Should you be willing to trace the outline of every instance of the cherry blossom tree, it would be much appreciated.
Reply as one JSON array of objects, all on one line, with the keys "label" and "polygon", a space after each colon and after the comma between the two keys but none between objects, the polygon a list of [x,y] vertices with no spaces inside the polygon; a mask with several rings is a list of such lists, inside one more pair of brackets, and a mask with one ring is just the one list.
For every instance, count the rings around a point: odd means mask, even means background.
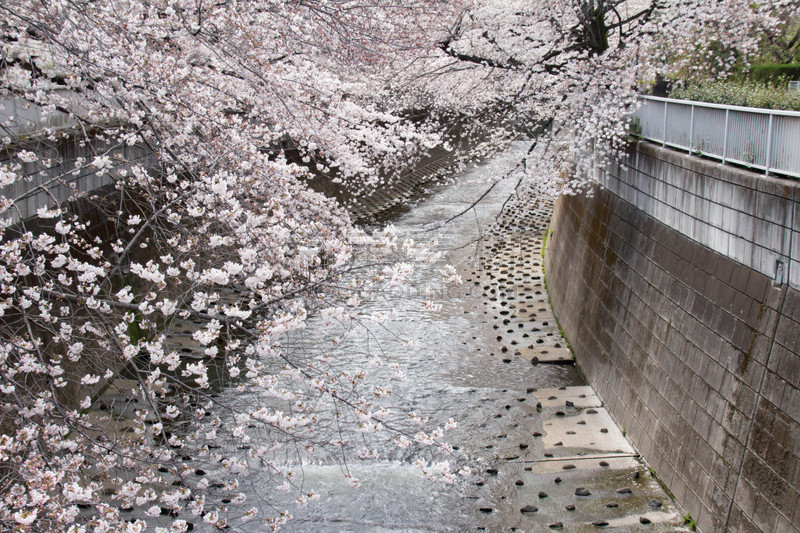
[{"label": "cherry blossom tree", "polygon": [[[281,339],[314,321],[340,328],[343,340],[365,327],[357,305],[366,292],[388,290],[407,282],[415,265],[430,263],[436,256],[415,242],[401,242],[390,227],[371,235],[355,227],[343,207],[307,186],[314,176],[342,183],[354,195],[380,184],[431,148],[448,142],[442,132],[453,120],[540,137],[547,150],[531,154],[523,163],[533,184],[550,193],[578,191],[598,155],[610,158],[622,147],[636,91],[658,72],[700,75],[693,66],[714,64],[720,73],[753,52],[762,33],[774,31],[780,12],[798,8],[795,1],[782,0],[758,7],[742,0],[612,0],[443,2],[436,0],[257,0],[249,2],[186,0],[8,0],[0,5],[2,104],[39,113],[35,128],[26,127],[20,113],[5,111],[0,183],[0,526],[21,531],[185,531],[194,522],[220,528],[258,520],[275,529],[288,519],[288,511],[271,507],[270,493],[296,490],[299,505],[316,498],[276,454],[299,462],[314,455],[375,457],[377,439],[431,447],[419,467],[452,481],[451,466],[438,456],[445,427],[429,427],[412,412],[397,418],[381,405],[391,387],[367,382],[365,370],[339,368],[332,357],[317,359],[286,351]],[[90,191],[70,187],[89,175],[106,179],[107,186]],[[23,207],[33,193],[50,198],[31,218]],[[344,427],[359,435],[359,444],[328,436]],[[243,490],[251,472],[264,481],[259,490]],[[460,282],[454,270],[444,270],[443,281]]]},{"label": "cherry blossom tree", "polygon": [[637,106],[636,94],[647,89],[657,75],[684,80],[724,77],[732,68],[744,66],[759,49],[759,42],[775,37],[784,26],[781,21],[798,12],[798,1],[782,0],[760,4],[742,0],[569,0],[561,2],[546,0],[521,1],[476,0],[461,16],[419,69],[410,69],[396,79],[394,87],[442,109],[458,108],[465,114],[471,113],[539,140],[523,167],[528,180],[542,192],[554,195],[582,190],[590,182],[594,167],[617,155],[628,142],[628,115]]},{"label": "cherry blossom tree", "polygon": [[[289,517],[287,510],[270,507],[272,490],[296,490],[301,505],[317,497],[299,485],[292,470],[273,458],[281,452],[299,463],[309,455],[340,456],[351,444],[345,439],[329,439],[325,426],[344,426],[363,435],[361,457],[375,456],[369,443],[379,438],[446,451],[441,428],[428,428],[413,414],[398,421],[379,406],[390,387],[364,384],[364,371],[293,356],[280,346],[285,334],[305,327],[311,316],[351,334],[364,326],[356,308],[362,294],[403,284],[415,265],[433,259],[423,246],[399,240],[390,229],[372,236],[354,227],[344,208],[307,187],[313,175],[345,182],[354,193],[374,185],[442,141],[433,121],[407,120],[402,103],[381,98],[387,71],[416,54],[450,17],[454,5],[428,0],[401,2],[306,1],[204,2],[197,0],[41,1],[12,0],[0,6],[2,103],[36,111],[42,118],[33,130],[11,111],[5,113],[0,246],[0,529],[26,531],[94,531],[187,530],[193,521],[220,528],[258,520],[275,529]],[[104,177],[109,185],[96,190],[59,194],[87,175]],[[34,192],[50,198],[31,219],[21,206]],[[245,493],[242,486],[248,472],[266,481],[261,490]],[[447,463],[419,463],[431,475],[453,476]],[[18,183],[29,183],[22,194],[8,195]],[[79,157],[67,158],[64,145],[79,150]]]}]

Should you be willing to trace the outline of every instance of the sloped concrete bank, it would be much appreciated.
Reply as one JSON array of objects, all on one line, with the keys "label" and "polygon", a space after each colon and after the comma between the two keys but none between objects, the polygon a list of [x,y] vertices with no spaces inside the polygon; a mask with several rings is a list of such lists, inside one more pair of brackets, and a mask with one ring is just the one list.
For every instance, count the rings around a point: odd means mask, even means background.
[{"label": "sloped concrete bank", "polygon": [[606,188],[598,188],[593,196],[562,197],[556,204],[546,248],[545,265],[552,306],[586,376],[615,419],[702,531],[800,531],[800,304],[800,293],[793,282],[792,244],[796,237],[794,206],[798,186],[791,182],[781,182],[655,147],[639,145],[602,179]]}]

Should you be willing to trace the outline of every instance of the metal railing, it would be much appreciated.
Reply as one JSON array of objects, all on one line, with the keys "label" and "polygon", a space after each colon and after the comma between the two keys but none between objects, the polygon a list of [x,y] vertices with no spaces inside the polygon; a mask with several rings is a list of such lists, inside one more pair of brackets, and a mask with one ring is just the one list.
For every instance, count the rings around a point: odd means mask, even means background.
[{"label": "metal railing", "polygon": [[9,137],[12,142],[17,142],[31,136],[42,135],[43,130],[51,134],[76,128],[76,122],[67,114],[60,111],[54,111],[46,114],[43,108],[20,97],[7,96],[0,99],[0,138]]},{"label": "metal railing", "polygon": [[723,163],[733,163],[764,171],[765,175],[778,174],[800,178],[800,112],[775,110],[724,105],[649,96],[642,96],[642,106],[632,115],[641,129],[639,134],[642,138],[671,147],[719,160]]},{"label": "metal railing", "polygon": [[[0,218],[6,222],[15,223],[33,217],[41,207],[51,207],[56,203],[67,202],[113,183],[112,174],[94,169],[90,164],[96,155],[106,155],[112,158],[113,166],[111,172],[139,165],[152,170],[158,168],[157,159],[149,148],[138,145],[109,146],[97,139],[82,140],[74,138],[71,134],[82,131],[78,123],[66,113],[58,111],[46,114],[43,108],[22,98],[13,96],[0,98],[0,141],[6,137],[10,140],[0,145],[0,165],[8,164],[14,151],[22,148],[35,152],[38,157],[37,161],[21,164],[24,178],[0,188],[0,195],[13,202],[13,206],[0,213]],[[67,96],[73,96],[73,109],[82,109],[79,95],[71,95],[64,91]],[[77,161],[85,162],[77,166]]]}]

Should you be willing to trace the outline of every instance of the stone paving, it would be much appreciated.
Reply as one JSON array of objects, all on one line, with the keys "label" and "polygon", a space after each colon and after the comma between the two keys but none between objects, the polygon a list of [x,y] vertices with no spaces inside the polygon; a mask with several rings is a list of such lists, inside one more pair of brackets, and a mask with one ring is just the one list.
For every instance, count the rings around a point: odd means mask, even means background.
[{"label": "stone paving", "polygon": [[[594,531],[600,528],[616,528],[623,531],[685,531],[680,513],[618,428],[590,386],[578,385],[527,390],[525,396],[508,400],[504,410],[521,412],[525,424],[519,424],[520,417],[508,417],[509,425],[506,432],[486,439],[485,450],[494,452],[483,473],[474,483],[473,499],[478,530],[543,531],[547,530]],[[477,269],[463,272],[465,281],[482,290],[485,306],[496,334],[495,356],[510,364],[523,357],[534,365],[553,364],[575,364],[550,308],[544,281],[542,250],[553,207],[549,202],[517,199],[508,203],[490,232],[490,241]]]}]

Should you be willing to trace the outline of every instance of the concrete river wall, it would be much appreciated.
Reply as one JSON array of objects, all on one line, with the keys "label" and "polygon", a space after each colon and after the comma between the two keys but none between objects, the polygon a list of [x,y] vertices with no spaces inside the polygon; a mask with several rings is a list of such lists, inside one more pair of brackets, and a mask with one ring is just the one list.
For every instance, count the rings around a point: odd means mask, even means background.
[{"label": "concrete river wall", "polygon": [[593,196],[561,197],[556,205],[545,255],[547,281],[553,308],[585,374],[619,424],[702,531],[800,532],[800,219],[795,209],[800,187],[793,181],[768,178],[640,142],[604,176]]}]

